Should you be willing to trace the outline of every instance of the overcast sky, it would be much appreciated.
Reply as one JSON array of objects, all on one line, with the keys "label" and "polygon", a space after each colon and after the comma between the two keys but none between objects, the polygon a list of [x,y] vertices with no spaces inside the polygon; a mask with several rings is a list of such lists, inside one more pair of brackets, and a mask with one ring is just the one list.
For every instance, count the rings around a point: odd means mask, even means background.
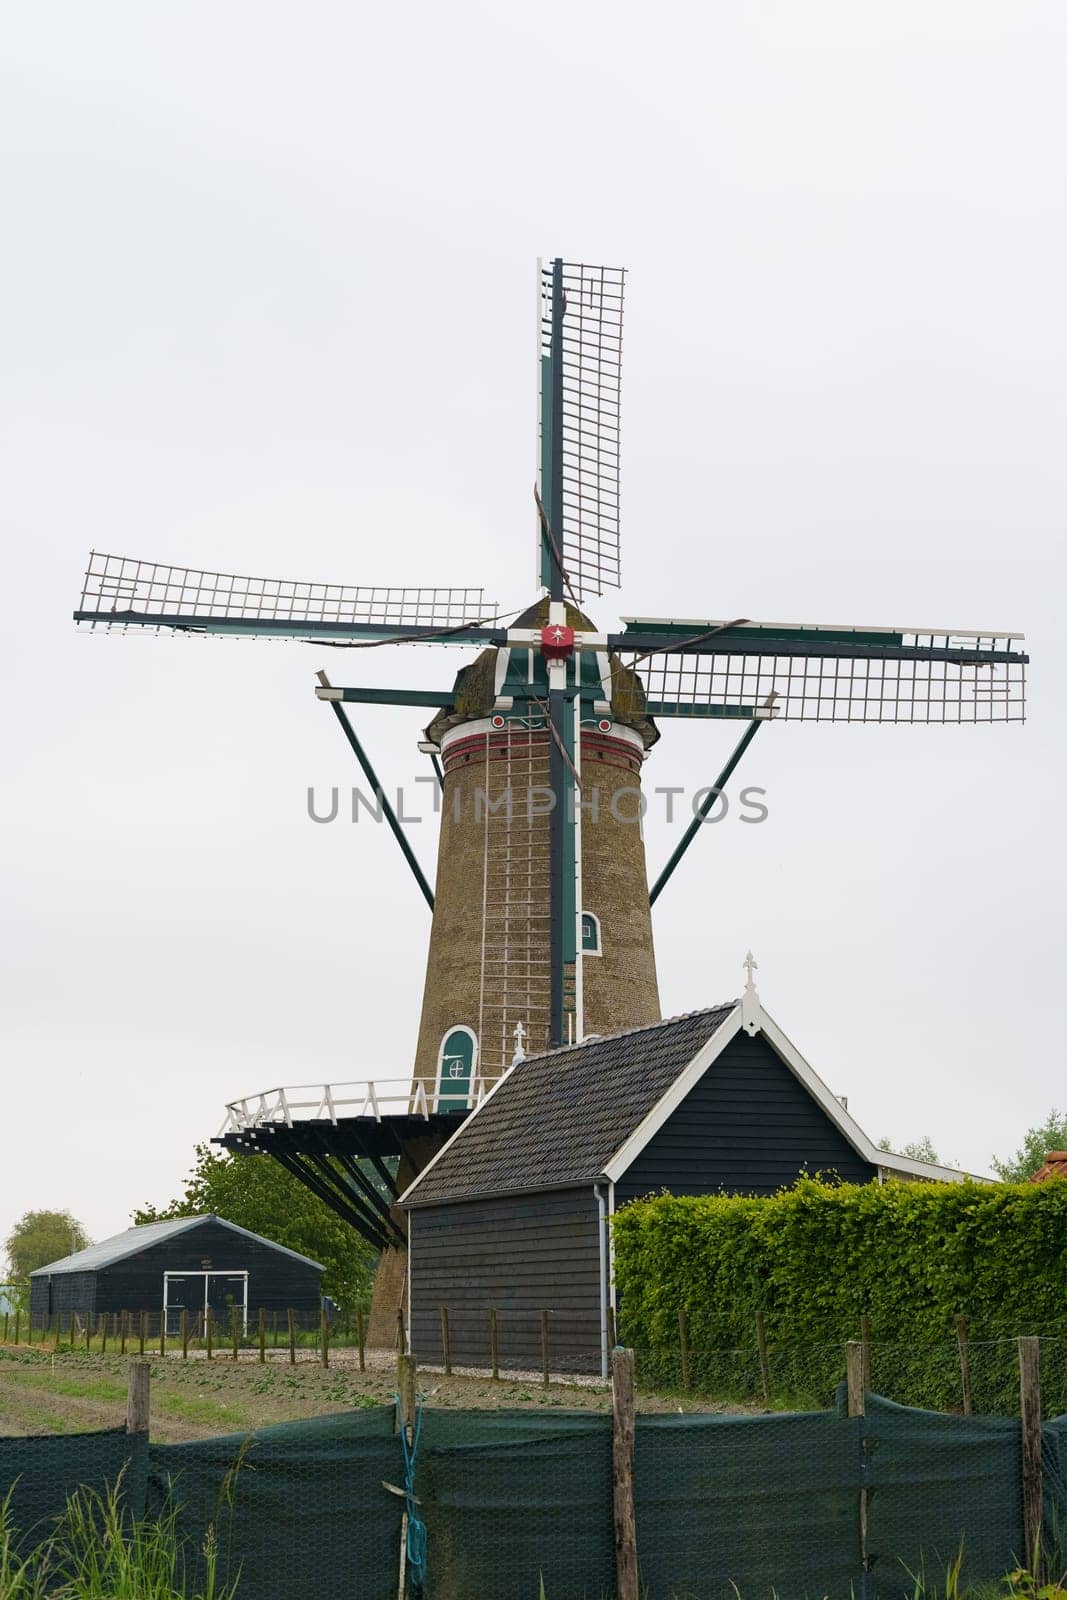
[{"label": "overcast sky", "polygon": [[[741,770],[767,791],[768,822],[708,828],[655,910],[664,1014],[738,994],[746,948],[756,952],[763,1003],[874,1138],[931,1136],[942,1157],[982,1170],[1067,1095],[1059,1020],[1063,973],[1065,366],[1067,15],[1058,0],[546,5],[115,4],[5,7],[0,85],[3,164],[2,326],[5,774],[1,1234],[29,1206],[70,1207],[98,1238],[125,1226],[133,1205],[169,1200],[229,1098],[280,1083],[405,1074],[416,1037],[429,916],[383,830],[308,821],[305,793],[358,778],[312,676],[437,687],[463,659],[453,650],[344,654],[296,644],[83,636],[70,623],[88,548],[223,570],[355,582],[479,584],[508,611],[533,599],[534,267],[540,253],[628,267],[623,396],[623,591],[590,608],[605,626],[626,613],[1026,630],[1033,657],[1028,723],[994,728],[776,726],[763,730]],[[669,723],[644,773],[648,785],[710,783],[737,730]],[[384,777],[398,783],[422,772],[419,711],[374,709],[357,720]],[[646,828],[655,872],[677,832],[655,808]],[[430,821],[412,829],[428,871],[436,842]]]}]

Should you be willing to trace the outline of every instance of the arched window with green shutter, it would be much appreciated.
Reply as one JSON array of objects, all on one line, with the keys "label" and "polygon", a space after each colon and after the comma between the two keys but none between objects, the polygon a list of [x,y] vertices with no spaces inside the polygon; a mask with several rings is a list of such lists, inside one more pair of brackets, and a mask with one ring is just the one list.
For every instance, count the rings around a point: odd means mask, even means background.
[{"label": "arched window with green shutter", "polygon": [[602,954],[600,923],[598,917],[590,912],[583,912],[581,919],[581,933],[582,953],[588,955],[598,955]]},{"label": "arched window with green shutter", "polygon": [[477,1038],[470,1028],[461,1025],[450,1029],[443,1038],[439,1054],[436,1105],[436,1111],[464,1111],[470,1109],[477,1052]]}]

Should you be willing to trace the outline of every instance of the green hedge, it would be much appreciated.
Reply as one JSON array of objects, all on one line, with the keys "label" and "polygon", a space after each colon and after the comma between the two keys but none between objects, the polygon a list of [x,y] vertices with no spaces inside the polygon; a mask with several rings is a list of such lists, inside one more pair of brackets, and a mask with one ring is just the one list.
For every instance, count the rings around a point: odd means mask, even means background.
[{"label": "green hedge", "polygon": [[670,1384],[680,1376],[678,1309],[686,1311],[692,1382],[710,1392],[758,1395],[762,1384],[755,1348],[756,1312],[763,1312],[771,1352],[772,1392],[782,1401],[804,1395],[824,1404],[843,1373],[843,1341],[858,1338],[861,1314],[868,1314],[872,1347],[872,1387],[905,1404],[951,1407],[960,1400],[960,1373],[953,1318],[961,1312],[968,1320],[976,1409],[1012,1410],[1018,1401],[1013,1337],[1026,1332],[1050,1335],[1042,1350],[1046,1413],[1067,1409],[1067,1182],[1010,1185],[889,1183],[854,1187],[805,1178],[773,1197],[659,1195],[622,1207],[613,1222],[620,1336],[637,1350],[646,1383]]}]

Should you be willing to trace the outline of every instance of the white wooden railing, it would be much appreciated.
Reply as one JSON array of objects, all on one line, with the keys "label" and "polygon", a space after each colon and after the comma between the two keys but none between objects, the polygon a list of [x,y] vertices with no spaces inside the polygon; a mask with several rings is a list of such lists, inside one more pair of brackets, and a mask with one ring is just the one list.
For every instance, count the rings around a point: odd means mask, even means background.
[{"label": "white wooden railing", "polygon": [[[226,1117],[218,1136],[278,1123],[291,1127],[297,1121],[326,1121],[336,1125],[339,1119],[368,1117],[380,1122],[384,1116],[429,1116],[438,1110],[455,1109],[458,1097],[448,1094],[447,1081],[443,1091],[436,1078],[408,1078],[399,1079],[299,1085],[273,1088],[226,1104]],[[472,1110],[483,1099],[488,1087],[477,1078],[467,1099]]]}]

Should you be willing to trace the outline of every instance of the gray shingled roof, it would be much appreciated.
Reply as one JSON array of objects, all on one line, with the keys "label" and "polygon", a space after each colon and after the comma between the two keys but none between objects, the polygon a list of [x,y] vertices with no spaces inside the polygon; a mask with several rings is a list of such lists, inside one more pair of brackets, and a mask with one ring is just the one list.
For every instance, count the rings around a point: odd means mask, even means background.
[{"label": "gray shingled roof", "polygon": [[738,1003],[733,1000],[720,1006],[529,1058],[515,1067],[467,1122],[425,1175],[403,1197],[400,1203],[418,1206],[480,1195],[595,1182],[608,1162]]},{"label": "gray shingled roof", "polygon": [[38,1269],[31,1276],[96,1271],[151,1247],[163,1240],[198,1227],[207,1222],[214,1222],[244,1237],[255,1240],[319,1270],[324,1270],[320,1264],[298,1253],[217,1216],[210,1214],[204,1216],[179,1218],[134,1227]]}]

